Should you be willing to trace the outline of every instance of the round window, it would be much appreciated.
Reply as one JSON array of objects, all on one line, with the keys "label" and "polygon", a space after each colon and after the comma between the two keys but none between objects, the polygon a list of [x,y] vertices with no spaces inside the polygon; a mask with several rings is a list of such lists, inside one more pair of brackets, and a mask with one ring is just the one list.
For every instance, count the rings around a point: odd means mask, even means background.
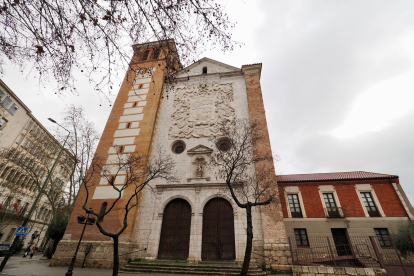
[{"label": "round window", "polygon": [[217,148],[221,151],[225,152],[229,150],[230,148],[230,143],[228,139],[224,138],[218,141],[216,145],[217,145]]},{"label": "round window", "polygon": [[182,154],[180,153],[184,152],[186,147],[184,142],[182,141],[177,141],[173,143],[172,147],[172,151],[177,154]]},{"label": "round window", "polygon": [[228,151],[230,147],[229,148],[229,144],[225,142],[221,142],[223,143],[220,143],[219,148],[220,151]]},{"label": "round window", "polygon": [[175,148],[175,153],[179,154],[183,152],[184,150],[184,146],[180,145]]}]

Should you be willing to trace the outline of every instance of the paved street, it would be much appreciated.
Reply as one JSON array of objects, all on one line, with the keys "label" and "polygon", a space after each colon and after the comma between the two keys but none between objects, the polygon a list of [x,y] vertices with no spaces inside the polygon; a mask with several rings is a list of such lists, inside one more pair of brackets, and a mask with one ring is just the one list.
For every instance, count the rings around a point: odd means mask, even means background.
[{"label": "paved street", "polygon": [[[34,256],[33,259],[28,258],[24,258],[20,255],[16,255],[9,260],[4,270],[0,275],[11,276],[11,275],[38,276],[64,276],[67,270],[67,267],[49,267],[48,265],[50,260],[42,259],[40,253],[38,256]],[[92,269],[84,268],[84,269],[75,267],[73,272],[73,276],[92,276],[96,275],[103,276],[112,276],[112,271],[108,269]],[[172,274],[137,274],[140,275],[163,276],[169,276]],[[131,275],[132,274],[118,273],[121,276]],[[0,258],[0,262],[1,260],[4,258]]]}]

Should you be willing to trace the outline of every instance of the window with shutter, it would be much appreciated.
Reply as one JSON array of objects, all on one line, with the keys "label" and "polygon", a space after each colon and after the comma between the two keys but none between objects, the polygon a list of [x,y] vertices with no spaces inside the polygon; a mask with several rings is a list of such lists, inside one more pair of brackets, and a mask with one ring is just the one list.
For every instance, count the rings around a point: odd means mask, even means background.
[{"label": "window with shutter", "polygon": [[0,92],[0,99],[1,99],[6,95],[5,92],[4,93],[1,89]]}]

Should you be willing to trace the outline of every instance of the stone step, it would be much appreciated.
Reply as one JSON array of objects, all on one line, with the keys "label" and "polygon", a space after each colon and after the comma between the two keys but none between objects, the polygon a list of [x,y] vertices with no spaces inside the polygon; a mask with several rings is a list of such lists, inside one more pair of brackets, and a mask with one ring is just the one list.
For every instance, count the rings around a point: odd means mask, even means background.
[{"label": "stone step", "polygon": [[[153,273],[176,274],[199,275],[223,275],[236,276],[240,275],[241,269],[235,270],[225,270],[227,271],[219,270],[195,270],[187,269],[189,270],[180,269],[176,269],[158,268],[154,267],[146,268],[136,268],[138,267],[132,268],[124,267],[119,270],[123,273]],[[249,270],[248,276],[263,276],[267,274],[263,272],[250,272]]]},{"label": "stone step", "polygon": [[[204,269],[227,270],[239,270],[241,269],[241,265],[233,265],[235,264],[230,265],[224,264],[226,265],[208,264],[203,263],[201,264],[196,264],[164,263],[157,263],[137,262],[132,262],[126,265],[129,267],[156,267],[160,268],[177,269],[199,269],[197,270]],[[249,269],[249,271],[250,271],[258,272],[263,271],[255,266],[257,265],[252,264]]]},{"label": "stone step", "polygon": [[[231,264],[209,264],[205,263],[197,264],[175,263],[165,263],[159,262],[155,263],[143,262],[131,262],[119,270],[125,273],[161,273],[174,274],[209,275],[240,275],[241,269],[241,265]],[[261,270],[257,268],[253,263],[249,270],[248,276],[262,276],[267,274]]]}]

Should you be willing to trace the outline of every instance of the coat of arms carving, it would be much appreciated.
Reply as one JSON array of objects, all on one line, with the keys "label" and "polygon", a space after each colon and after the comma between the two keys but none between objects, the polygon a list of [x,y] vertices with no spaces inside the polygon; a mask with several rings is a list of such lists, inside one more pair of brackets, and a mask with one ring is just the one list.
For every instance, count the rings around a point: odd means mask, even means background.
[{"label": "coat of arms carving", "polygon": [[173,104],[174,111],[171,117],[171,125],[169,129],[169,139],[179,138],[202,137],[208,137],[216,134],[219,130],[219,125],[227,121],[232,121],[235,115],[235,111],[230,104],[233,100],[233,91],[232,84],[218,84],[214,83],[210,84],[201,84],[197,87],[193,87],[177,88]]}]

